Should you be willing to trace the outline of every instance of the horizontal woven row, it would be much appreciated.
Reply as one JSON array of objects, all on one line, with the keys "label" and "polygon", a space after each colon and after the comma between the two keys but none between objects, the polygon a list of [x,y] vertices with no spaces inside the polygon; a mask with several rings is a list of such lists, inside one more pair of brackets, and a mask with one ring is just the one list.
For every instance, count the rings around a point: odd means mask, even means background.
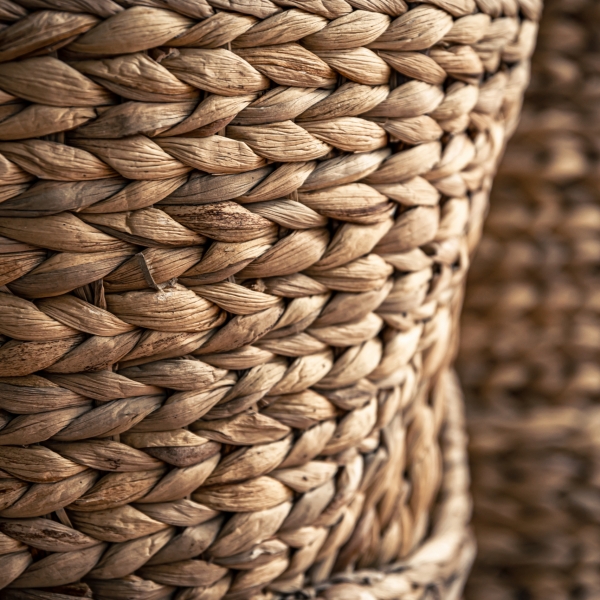
[{"label": "horizontal woven row", "polygon": [[[341,600],[353,597],[369,600],[379,600],[424,592],[433,589],[447,598],[455,598],[460,592],[474,554],[474,546],[466,526],[470,517],[470,502],[468,496],[468,480],[462,399],[455,377],[445,372],[437,385],[436,393],[446,408],[445,422],[442,431],[444,474],[441,490],[441,499],[432,526],[430,539],[408,560],[381,571],[365,570],[338,576],[303,593],[329,600]],[[189,528],[181,535],[173,537],[173,529],[136,546],[131,544],[121,552],[109,551],[90,574],[92,587],[98,595],[93,597],[122,597],[123,591],[111,586],[109,581],[102,581],[103,574],[123,563],[130,564],[139,559],[139,553],[155,552],[144,571],[167,580],[176,573],[179,579],[185,576],[194,577],[191,563],[196,563],[196,577],[200,571],[207,577],[229,561],[218,556],[217,545],[213,545],[217,554],[210,563],[194,561],[167,564],[169,557],[191,546],[199,547],[215,527],[213,520],[204,525]],[[62,550],[61,559],[54,562],[52,570],[41,568],[44,561],[40,562],[39,577],[45,577],[48,583],[57,569],[79,569],[84,561],[100,555],[104,547],[86,543],[86,536],[68,527],[47,519],[11,520],[0,521],[1,531],[15,538],[23,549],[27,543],[39,550]],[[44,598],[50,600],[67,600],[77,597],[92,597],[86,584],[61,586],[56,592],[42,592]],[[7,600],[18,600],[43,596],[30,595],[26,591],[8,589],[2,593]],[[160,587],[147,585],[139,591],[147,597],[156,597]],[[225,581],[209,589],[214,598],[223,593]],[[129,593],[134,593],[139,584],[135,578],[129,578]],[[184,596],[201,598],[201,591]],[[263,526],[269,521],[263,520]]]},{"label": "horizontal woven row", "polygon": [[[0,235],[0,585],[9,594],[61,593],[62,587],[103,600],[243,600],[323,593],[329,599],[392,598],[412,586],[458,595],[470,556],[464,505],[443,528],[453,529],[452,544],[430,538],[432,513],[448,461],[442,462],[440,434],[450,400],[439,381],[453,354],[461,288],[498,157],[517,117],[540,12],[539,1],[445,0],[407,5],[401,0],[194,0],[150,0],[116,3],[111,0],[3,0],[0,7]],[[362,581],[365,569],[383,569],[381,588],[336,588],[333,577],[343,572],[344,585]]]}]

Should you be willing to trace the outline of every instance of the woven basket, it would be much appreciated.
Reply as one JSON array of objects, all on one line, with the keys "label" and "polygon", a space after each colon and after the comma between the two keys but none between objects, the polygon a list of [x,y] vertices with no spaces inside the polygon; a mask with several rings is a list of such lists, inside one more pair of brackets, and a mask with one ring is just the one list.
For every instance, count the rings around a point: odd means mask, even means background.
[{"label": "woven basket", "polygon": [[471,401],[472,460],[479,558],[468,596],[473,599],[599,599],[600,507],[598,496],[600,441],[600,279],[599,268],[600,178],[598,89],[600,37],[600,7],[596,1],[567,2],[549,0],[545,5],[538,47],[533,59],[533,75],[521,124],[509,146],[496,181],[486,230],[471,276],[462,335],[461,375]]},{"label": "woven basket", "polygon": [[[90,594],[99,599],[229,600],[323,594],[323,598],[425,598],[434,590],[456,599],[470,556],[466,526],[463,454],[442,463],[440,434],[453,392],[444,391],[442,373],[452,359],[462,284],[498,157],[518,115],[540,11],[539,1],[438,0],[407,6],[403,0],[126,0],[2,0],[0,43],[0,287],[0,409],[0,584],[9,598],[55,598]],[[431,521],[442,478],[454,464],[460,485],[436,527]],[[336,585],[365,580],[365,589]]]},{"label": "woven basket", "polygon": [[[440,379],[435,391],[436,398],[446,406],[445,422],[441,432],[442,456],[444,471],[439,502],[434,515],[429,538],[409,559],[379,570],[365,569],[338,575],[304,590],[300,595],[277,594],[277,598],[284,597],[317,598],[321,600],[380,600],[396,598],[444,598],[448,600],[458,600],[474,556],[474,543],[468,528],[471,504],[468,492],[469,481],[466,454],[466,443],[462,399],[455,377],[446,372]],[[173,588],[146,581],[142,590],[136,592],[136,586],[142,585],[139,577],[129,577],[116,581],[90,580],[89,584],[95,592],[93,596],[89,587],[85,584],[65,585],[52,592],[8,588],[4,590],[2,598],[8,600],[72,600],[76,598],[138,598],[172,597]],[[222,598],[227,586],[222,582],[209,588],[189,588],[179,594],[177,598]],[[266,598],[271,596],[256,594],[252,598]],[[128,587],[124,594],[123,587]]]}]

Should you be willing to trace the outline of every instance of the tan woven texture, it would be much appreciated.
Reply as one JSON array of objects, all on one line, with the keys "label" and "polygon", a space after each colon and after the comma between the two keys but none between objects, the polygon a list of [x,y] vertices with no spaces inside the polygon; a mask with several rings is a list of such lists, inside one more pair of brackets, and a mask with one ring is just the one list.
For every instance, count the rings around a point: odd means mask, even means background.
[{"label": "tan woven texture", "polygon": [[593,1],[568,2],[549,0],[545,5],[538,46],[533,62],[533,74],[520,127],[509,145],[496,181],[484,237],[473,266],[463,322],[461,375],[471,402],[471,447],[479,557],[467,597],[473,600],[592,600],[600,597],[600,497],[597,490],[600,479],[600,235],[600,5]]},{"label": "tan woven texture", "polygon": [[[440,439],[447,395],[435,384],[452,357],[460,291],[498,157],[518,115],[541,8],[537,0],[436,0],[408,5],[401,0],[150,0],[116,3],[110,0],[0,0],[0,254],[0,491],[0,584],[11,598],[50,598],[89,593],[100,599],[230,600],[311,594],[322,585],[327,600],[425,598],[431,589],[455,599],[467,560],[464,507],[452,514],[463,541],[419,547],[432,532],[431,519],[443,472]],[[371,581],[360,569],[383,568],[412,556],[418,565],[416,582],[402,561],[389,585],[355,590],[325,586],[334,573]]]}]

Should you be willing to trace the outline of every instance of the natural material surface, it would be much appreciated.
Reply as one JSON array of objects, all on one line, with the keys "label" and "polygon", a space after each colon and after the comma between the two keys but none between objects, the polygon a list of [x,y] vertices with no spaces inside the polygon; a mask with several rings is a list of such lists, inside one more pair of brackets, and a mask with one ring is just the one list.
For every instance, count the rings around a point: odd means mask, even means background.
[{"label": "natural material surface", "polygon": [[60,600],[61,586],[82,580],[99,599],[231,600],[293,594],[323,584],[325,598],[351,598],[326,586],[333,574],[389,565],[410,556],[424,560],[417,587],[367,590],[361,598],[417,598],[460,580],[456,561],[443,583],[436,553],[421,555],[418,548],[431,533],[431,517],[443,472],[439,436],[445,412],[444,393],[432,391],[452,356],[460,291],[498,157],[518,115],[540,10],[538,1],[438,0],[407,5],[401,0],[150,0],[115,3],[111,0],[2,0],[0,42],[0,401],[0,584],[29,599],[38,587]]},{"label": "natural material surface", "polygon": [[464,314],[460,370],[469,400],[478,561],[467,596],[473,600],[590,600],[600,597],[600,497],[598,493],[600,432],[600,128],[600,6],[597,2],[549,0],[545,5],[532,77],[521,124],[509,145],[492,193],[491,209],[481,246],[473,265]]},{"label": "natural material surface", "polygon": [[[468,526],[471,510],[462,396],[455,375],[446,371],[440,377],[433,393],[436,401],[444,405],[444,421],[441,427],[442,466],[444,470],[439,499],[433,518],[430,535],[425,543],[407,559],[379,569],[364,569],[340,574],[304,589],[298,598],[316,598],[322,600],[381,600],[397,598],[426,598],[431,596],[448,600],[458,600],[476,551]],[[5,600],[74,600],[78,598],[97,598],[110,596],[91,594],[97,583],[90,581],[91,588],[83,583],[60,586],[53,592],[16,589],[12,586],[2,591]],[[220,598],[222,593],[215,585],[208,594],[206,590],[188,589],[177,596],[183,598]],[[172,593],[155,596],[147,586],[142,598],[172,597]],[[120,593],[109,597],[133,597],[131,590],[128,595]],[[265,599],[267,595],[258,594],[251,597]],[[129,577],[130,589],[136,579]]]}]

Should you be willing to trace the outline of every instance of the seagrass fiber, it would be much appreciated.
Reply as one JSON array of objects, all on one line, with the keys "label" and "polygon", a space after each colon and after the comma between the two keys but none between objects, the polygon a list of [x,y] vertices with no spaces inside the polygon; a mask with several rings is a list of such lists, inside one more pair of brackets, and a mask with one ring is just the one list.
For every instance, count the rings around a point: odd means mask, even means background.
[{"label": "seagrass fiber", "polygon": [[[462,531],[438,544],[432,518],[451,462],[443,460],[440,437],[450,402],[442,373],[452,360],[462,285],[497,161],[518,116],[541,7],[537,0],[432,0],[408,4],[401,0],[0,0],[0,587],[7,598],[57,600],[69,595],[111,600],[232,600],[319,595],[328,600],[425,598],[431,589],[455,599],[470,557],[463,509],[448,509],[443,531]],[[389,585],[361,588],[377,571]]]},{"label": "seagrass fiber", "polygon": [[466,594],[468,599],[511,600],[594,600],[600,597],[600,502],[598,494],[600,443],[600,115],[600,3],[590,0],[545,2],[538,47],[532,61],[532,82],[525,100],[521,123],[509,145],[494,184],[490,213],[471,273],[465,304],[459,365],[469,404],[476,533],[478,537],[478,560]]}]

